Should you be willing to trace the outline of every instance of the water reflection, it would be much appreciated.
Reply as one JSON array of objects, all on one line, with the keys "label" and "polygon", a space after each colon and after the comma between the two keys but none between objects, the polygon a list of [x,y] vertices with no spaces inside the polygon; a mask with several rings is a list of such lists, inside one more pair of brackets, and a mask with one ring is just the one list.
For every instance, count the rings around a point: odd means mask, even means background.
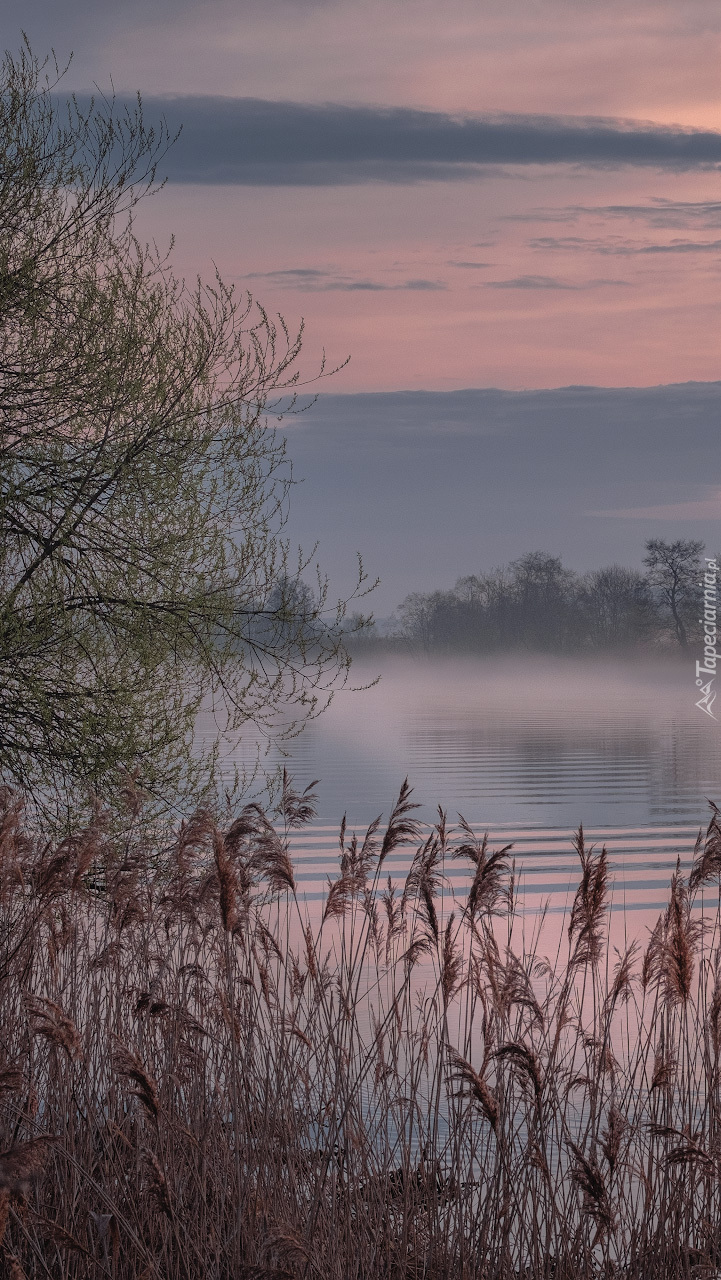
[{"label": "water reflection", "polygon": [[[334,869],[335,829],[345,811],[350,825],[361,827],[381,812],[387,814],[404,776],[411,778],[421,818],[432,822],[438,802],[453,816],[460,811],[475,827],[491,829],[499,840],[513,839],[522,869],[522,893],[530,907],[550,895],[560,909],[577,877],[568,835],[580,823],[608,843],[617,885],[623,884],[625,906],[661,905],[677,855],[687,864],[697,829],[708,813],[707,799],[721,797],[721,727],[696,709],[692,663],[603,663],[523,658],[458,662],[387,659],[353,665],[358,684],[381,673],[380,684],[363,692],[338,694],[330,709],[291,744],[287,766],[300,786],[320,777],[318,822],[297,846],[300,873],[312,898],[320,898],[322,880]],[[243,763],[249,747],[244,742],[228,755],[228,764]],[[402,878],[405,859],[388,870]]]},{"label": "water reflection", "polygon": [[683,664],[606,664],[522,658],[479,662],[404,661],[384,659],[372,665],[358,663],[353,669],[359,683],[381,670],[381,683],[360,693],[339,693],[328,711],[291,744],[289,766],[299,783],[321,778],[319,820],[337,821],[346,809],[352,821],[363,822],[386,810],[407,773],[429,817],[438,803],[479,823],[563,824],[634,825],[698,822],[704,813],[706,797],[719,795],[721,776],[721,737],[718,725],[695,708],[693,672]]}]

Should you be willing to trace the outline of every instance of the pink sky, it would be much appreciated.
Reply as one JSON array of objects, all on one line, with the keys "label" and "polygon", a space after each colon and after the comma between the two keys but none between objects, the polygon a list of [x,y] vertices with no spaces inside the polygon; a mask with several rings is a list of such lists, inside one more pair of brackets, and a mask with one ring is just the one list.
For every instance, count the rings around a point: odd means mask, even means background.
[{"label": "pink sky", "polygon": [[[714,229],[650,228],[646,219],[592,212],[598,205],[649,206],[658,198],[688,202],[709,200],[719,176],[655,174],[630,170],[618,173],[567,173],[560,171],[487,178],[476,183],[424,183],[401,187],[373,184],[327,188],[169,187],[151,208],[153,232],[161,236],[167,224],[177,232],[177,263],[188,273],[210,269],[212,256],[222,271],[294,322],[306,318],[310,359],[323,343],[333,363],[351,355],[351,365],[334,379],[333,390],[494,386],[509,388],[548,387],[570,384],[639,385],[719,378],[720,216]],[[313,277],[290,274],[301,271],[324,273]],[[568,206],[590,210],[562,214]],[[670,252],[647,252],[666,245]]]},{"label": "pink sky", "polygon": [[[170,185],[143,210],[138,230],[163,242],[175,231],[177,268],[189,277],[212,272],[212,264],[294,325],[306,318],[308,373],[324,344],[331,362],[352,361],[332,383],[333,391],[477,386],[548,387],[566,384],[637,385],[720,378],[718,329],[721,217],[719,171],[515,165],[467,181],[377,182],[315,187]],[[592,4],[584,0],[316,0],[124,1],[105,12],[83,0],[49,6],[31,37],[37,47],[76,48],[68,85],[86,91],[92,83],[151,94],[214,94],[282,100],[417,107],[454,113],[495,111],[612,117],[721,130],[720,8],[716,0]],[[28,20],[20,0],[10,0],[20,29]],[[608,209],[633,206],[633,215]]]}]

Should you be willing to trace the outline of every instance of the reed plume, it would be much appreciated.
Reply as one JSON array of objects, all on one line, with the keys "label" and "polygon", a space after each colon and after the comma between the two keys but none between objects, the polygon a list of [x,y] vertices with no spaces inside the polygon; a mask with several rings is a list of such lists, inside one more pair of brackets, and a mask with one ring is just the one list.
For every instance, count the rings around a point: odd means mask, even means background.
[{"label": "reed plume", "polygon": [[499,1116],[499,1108],[498,1099],[491,1090],[484,1076],[483,1071],[478,1072],[458,1053],[454,1049],[449,1049],[449,1057],[453,1070],[450,1074],[450,1079],[460,1082],[461,1088],[459,1096],[470,1097],[477,1105],[481,1113],[490,1125],[494,1132],[498,1132]]},{"label": "reed plume", "polygon": [[122,1043],[117,1040],[113,1057],[113,1066],[118,1075],[131,1081],[137,1086],[132,1092],[141,1102],[144,1108],[153,1119],[157,1119],[160,1106],[157,1085],[155,1081],[145,1068],[139,1057]]},{"label": "reed plume", "polygon": [[594,854],[593,847],[586,846],[582,824],[574,838],[574,846],[581,865],[581,880],[574,899],[568,930],[569,941],[573,948],[572,964],[581,967],[588,965],[597,966],[603,950],[603,936],[606,919],[608,880],[608,856],[604,846],[599,854]]},{"label": "reed plume", "polygon": [[[608,858],[575,836],[580,877],[565,929],[539,915],[533,932],[518,910],[509,845],[495,850],[462,819],[452,828],[441,810],[432,828],[418,823],[405,782],[384,831],[378,818],[360,835],[340,829],[337,870],[321,903],[303,899],[292,868],[292,834],[309,821],[313,797],[286,778],[278,809],[200,810],[173,832],[150,830],[140,808],[114,826],[96,807],[80,831],[59,841],[29,827],[21,803],[0,792],[0,1276],[86,1280],[486,1280],[710,1280],[721,1264],[721,914],[714,897],[720,855],[717,809],[687,864],[678,867],[640,963],[638,942],[610,945]],[[541,953],[549,929],[559,942],[556,960]]]}]

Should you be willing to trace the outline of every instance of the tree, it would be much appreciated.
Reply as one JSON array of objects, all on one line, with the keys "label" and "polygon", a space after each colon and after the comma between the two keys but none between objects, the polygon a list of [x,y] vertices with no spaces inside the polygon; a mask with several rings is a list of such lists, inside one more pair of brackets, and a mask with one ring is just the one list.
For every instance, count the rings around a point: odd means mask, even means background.
[{"label": "tree", "polygon": [[424,652],[430,652],[439,646],[439,615],[442,615],[447,601],[448,593],[437,591],[428,594],[412,593],[405,597],[398,607],[397,613],[401,626],[401,635]]},{"label": "tree", "polygon": [[511,587],[517,620],[517,639],[532,649],[559,651],[573,646],[577,640],[577,619],[574,614],[576,579],[574,573],[563,566],[560,559],[542,551],[528,553],[511,563],[509,567],[512,577]]},{"label": "tree", "polygon": [[639,572],[615,565],[588,573],[585,577],[582,602],[589,638],[594,648],[605,649],[621,649],[650,638],[657,620],[649,583]]},{"label": "tree", "polygon": [[174,276],[166,256],[136,240],[132,216],[139,200],[155,189],[156,168],[170,142],[165,128],[148,129],[141,110],[118,112],[113,101],[58,104],[58,65],[38,62],[27,45],[18,57],[6,55],[0,71],[0,777],[24,788],[58,779],[100,787],[121,767],[136,768],[149,789],[178,788],[202,767],[191,745],[194,722],[201,703],[216,711],[219,733],[253,721],[268,734],[290,729],[322,707],[349,663],[342,642],[343,602],[328,615],[324,580],[310,597],[299,581],[305,562],[292,563],[282,533],[291,478],[283,441],[268,424],[298,388],[300,339],[248,297],[240,298],[219,279],[189,289]]},{"label": "tree", "polygon": [[688,646],[688,628],[693,625],[697,617],[700,594],[699,581],[702,570],[700,560],[704,546],[703,542],[695,540],[679,540],[671,544],[661,539],[653,539],[646,542],[646,555],[643,562],[648,570],[648,579],[662,606],[670,617],[676,639],[684,651]]}]

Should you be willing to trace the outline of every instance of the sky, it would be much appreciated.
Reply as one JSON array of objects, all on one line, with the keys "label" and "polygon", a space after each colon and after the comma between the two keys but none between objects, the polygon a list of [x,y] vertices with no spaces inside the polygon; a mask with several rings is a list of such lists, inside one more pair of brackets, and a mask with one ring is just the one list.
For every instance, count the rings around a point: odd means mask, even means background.
[{"label": "sky", "polygon": [[328,395],[288,425],[289,452],[301,482],[293,489],[288,532],[308,550],[319,540],[318,564],[341,593],[350,581],[358,551],[369,573],[382,578],[370,601],[378,618],[387,617],[409,592],[451,588],[458,577],[480,573],[539,548],[560,556],[568,567],[580,572],[618,563],[641,569],[647,538],[700,538],[710,554],[721,553],[721,491],[718,465],[721,382],[624,389],[574,387],[545,391],[390,392]]},{"label": "sky", "polygon": [[175,233],[175,266],[189,277],[219,270],[295,326],[305,319],[307,372],[312,374],[323,347],[333,365],[352,357],[332,385],[334,393],[493,386],[512,390],[566,385],[634,386],[717,378],[721,218],[721,9],[716,0],[603,0],[257,0],[119,0],[111,6],[83,0],[4,0],[5,47],[16,47],[24,27],[38,53],[53,46],[61,60],[74,53],[64,85],[78,92],[142,93],[148,120],[164,116],[184,131],[165,162],[168,187],[143,208],[138,229],[164,243]]},{"label": "sky", "polygon": [[297,477],[288,532],[309,548],[320,538],[319,557],[340,592],[351,582],[356,549],[383,582],[372,603],[382,616],[411,590],[437,587],[541,547],[580,570],[616,560],[640,566],[645,537],[696,537],[721,550],[719,298],[721,271],[721,8],[717,0],[368,0],[62,0],[4,0],[2,26],[6,49],[18,48],[22,28],[39,54],[53,47],[61,61],[73,56],[63,83],[68,91],[142,97],[146,118],[183,131],[163,161],[165,189],[140,207],[137,233],[163,246],[174,236],[173,263],[186,279],[220,273],[295,328],[305,322],[302,373],[312,380],[323,355],[341,370],[317,388],[324,393],[317,407],[287,427]]}]

